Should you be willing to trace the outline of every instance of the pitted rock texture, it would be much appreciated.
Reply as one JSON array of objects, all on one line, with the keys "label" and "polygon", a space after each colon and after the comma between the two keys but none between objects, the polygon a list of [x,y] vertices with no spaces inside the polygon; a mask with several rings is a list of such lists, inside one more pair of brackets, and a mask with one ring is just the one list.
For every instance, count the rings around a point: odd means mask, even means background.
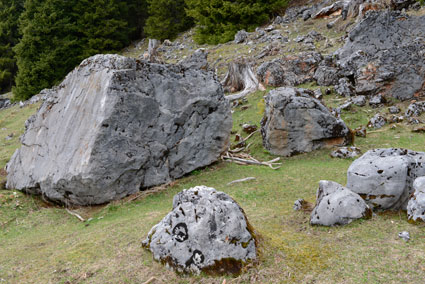
[{"label": "pitted rock texture", "polygon": [[313,76],[322,58],[322,56],[318,53],[313,52],[311,53],[301,53],[297,55],[289,55],[282,58],[263,63],[257,70],[257,76],[260,82],[269,86],[293,86],[309,82],[314,81]]},{"label": "pitted rock texture", "polygon": [[227,149],[232,125],[230,106],[224,97],[222,88],[212,72],[195,69],[186,69],[180,66],[153,64],[117,55],[97,55],[83,61],[80,66],[70,73],[42,105],[37,113],[26,122],[26,130],[21,140],[22,146],[14,154],[7,166],[7,187],[38,194],[56,202],[80,205],[101,204],[136,192],[145,188],[165,183],[217,160],[222,152]]},{"label": "pitted rock texture", "polygon": [[317,196],[316,205],[311,214],[310,221],[310,225],[321,225],[325,226],[344,225],[351,223],[354,220],[362,218],[371,218],[371,211],[369,207],[360,196],[339,184],[335,182],[323,180],[319,182],[319,188],[317,192]]},{"label": "pitted rock texture", "polygon": [[374,128],[378,129],[383,127],[387,122],[387,121],[386,117],[379,113],[377,113],[370,119],[367,125],[370,128]]},{"label": "pitted rock texture", "polygon": [[182,191],[173,197],[173,210],[159,223],[152,228],[147,237],[141,244],[151,251],[155,260],[160,261],[179,272],[198,274],[202,271],[210,274],[239,274],[244,264],[257,258],[257,248],[255,235],[243,211],[237,203],[226,194],[204,186],[199,186]]},{"label": "pitted rock texture", "polygon": [[401,209],[406,210],[407,204],[410,196],[413,192],[412,184],[417,177],[425,175],[425,152],[417,152],[405,149],[388,148],[386,149],[377,149],[368,151],[362,156],[351,164],[347,172],[347,188],[354,192],[359,194],[367,202],[369,206],[375,210],[397,210]]},{"label": "pitted rock texture", "polygon": [[263,144],[265,148],[275,155],[288,156],[311,151],[326,147],[347,145],[352,142],[353,136],[349,129],[342,120],[335,117],[331,113],[320,101],[312,97],[313,93],[304,89],[282,87],[269,92],[265,98],[265,113],[261,123],[261,131],[263,139]]},{"label": "pitted rock texture", "polygon": [[424,112],[425,112],[425,101],[420,101],[422,102],[415,102],[409,105],[407,109],[406,110],[405,115],[406,117],[419,116]]},{"label": "pitted rock texture", "polygon": [[361,150],[358,148],[353,146],[351,147],[341,147],[338,149],[331,152],[331,157],[336,158],[348,159],[349,158],[354,158],[360,155],[361,154]]},{"label": "pitted rock texture", "polygon": [[420,221],[425,222],[425,176],[421,177],[419,177],[414,181],[413,186],[414,191],[413,195],[409,201],[408,203],[407,210],[408,220],[415,221],[413,222]]},{"label": "pitted rock texture", "polygon": [[419,60],[425,58],[425,16],[411,16],[394,11],[369,11],[364,19],[352,29],[344,46],[336,52],[335,57],[339,57],[338,65],[340,74],[351,77],[355,82],[355,90],[358,95],[374,95],[379,93],[389,97],[394,97],[401,100],[405,100],[425,95],[425,60]]}]

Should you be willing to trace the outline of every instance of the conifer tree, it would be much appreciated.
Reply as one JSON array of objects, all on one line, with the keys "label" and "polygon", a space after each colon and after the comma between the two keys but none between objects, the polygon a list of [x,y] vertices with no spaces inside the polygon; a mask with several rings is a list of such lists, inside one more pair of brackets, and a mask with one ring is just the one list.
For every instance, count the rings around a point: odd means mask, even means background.
[{"label": "conifer tree", "polygon": [[153,38],[160,40],[175,38],[179,32],[185,31],[193,25],[193,20],[186,15],[185,8],[185,0],[148,0],[148,10],[149,16],[146,22],[145,31],[146,37]]},{"label": "conifer tree", "polygon": [[268,20],[270,16],[286,6],[288,0],[186,0],[187,7],[187,14],[192,17],[197,25],[197,29],[195,39],[198,43],[223,43],[233,39],[234,35],[238,30],[245,29],[249,31],[254,29],[259,25],[264,24]]},{"label": "conifer tree", "polygon": [[14,77],[17,71],[15,55],[12,48],[16,45],[20,38],[18,30],[18,19],[23,10],[23,0],[0,0],[0,93],[2,93],[10,90],[14,82]]}]

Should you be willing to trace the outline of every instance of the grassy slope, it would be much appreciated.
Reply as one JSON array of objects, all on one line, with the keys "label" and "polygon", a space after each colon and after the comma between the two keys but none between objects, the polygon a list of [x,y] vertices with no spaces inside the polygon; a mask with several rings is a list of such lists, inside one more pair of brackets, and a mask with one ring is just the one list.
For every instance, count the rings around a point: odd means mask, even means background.
[{"label": "grassy slope", "polygon": [[[82,223],[61,208],[47,206],[36,197],[25,196],[15,191],[1,191],[0,278],[9,283],[105,283],[142,283],[154,276],[157,282],[184,283],[221,283],[224,278],[178,276],[152,260],[152,255],[141,248],[140,242],[152,226],[161,220],[171,208],[173,195],[185,188],[203,184],[214,187],[231,195],[245,210],[250,221],[263,238],[260,263],[232,282],[237,283],[262,282],[337,283],[398,283],[403,282],[422,283],[425,275],[425,241],[424,226],[407,224],[405,213],[399,212],[378,215],[367,221],[360,220],[344,227],[326,228],[308,226],[308,214],[292,211],[293,201],[301,197],[314,202],[318,181],[325,178],[345,184],[347,168],[352,161],[329,158],[329,150],[322,150],[283,159],[283,168],[274,171],[266,167],[236,165],[222,162],[192,173],[167,189],[150,194],[145,194],[132,202],[120,201],[102,207],[78,209],[83,216],[93,218],[90,222]],[[364,151],[374,147],[404,147],[416,150],[424,150],[424,135],[410,133],[410,127],[401,125],[395,130],[377,132],[356,140],[356,144]],[[247,104],[249,108],[243,111],[238,106],[234,114],[234,130],[239,132],[241,123],[250,121],[259,125],[261,116],[263,91],[250,95]],[[34,107],[0,112],[1,126],[9,129],[0,133],[0,142],[11,131],[22,133],[23,120],[34,111]],[[342,115],[352,127],[365,122],[370,115],[359,109],[356,113],[346,112]],[[252,139],[251,154],[262,159],[272,158],[262,149],[260,135],[256,134]],[[2,165],[18,145],[16,140],[12,140],[9,148],[2,148]],[[229,181],[250,176],[257,177],[256,181],[226,186]],[[411,233],[412,241],[406,243],[398,239],[397,233],[405,229]],[[329,95],[326,100],[330,105],[339,99]]]}]

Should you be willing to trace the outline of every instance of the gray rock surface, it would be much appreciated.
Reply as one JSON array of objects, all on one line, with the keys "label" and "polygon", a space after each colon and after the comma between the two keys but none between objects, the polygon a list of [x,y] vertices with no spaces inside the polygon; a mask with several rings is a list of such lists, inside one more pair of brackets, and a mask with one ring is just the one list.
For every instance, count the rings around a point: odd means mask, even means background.
[{"label": "gray rock surface", "polygon": [[389,113],[391,114],[395,114],[400,113],[401,109],[397,106],[390,106],[388,109]]},{"label": "gray rock surface", "polygon": [[214,162],[228,146],[232,123],[229,103],[224,97],[222,88],[212,72],[195,69],[185,69],[179,66],[155,64],[115,55],[96,55],[85,60],[73,71],[65,79],[42,105],[38,112],[27,121],[25,134],[21,138],[22,146],[14,154],[7,166],[7,187],[38,194],[56,202],[80,205],[101,204],[136,192],[142,189],[168,182],[194,170]]},{"label": "gray rock surface", "polygon": [[372,96],[369,101],[369,105],[374,108],[379,106],[385,103],[386,103],[386,101],[385,97],[380,94],[378,94],[373,96]]},{"label": "gray rock surface", "polygon": [[342,120],[334,117],[328,109],[318,100],[313,97],[313,93],[304,89],[284,87],[270,91],[265,98],[265,113],[261,123],[261,131],[263,139],[263,146],[274,155],[289,156],[300,153],[312,151],[320,148],[333,146],[337,145],[341,146],[352,142],[352,135],[349,129]]},{"label": "gray rock surface", "polygon": [[316,70],[314,76],[314,78],[319,86],[329,86],[337,84],[339,79],[338,70],[334,67],[324,65],[320,65]]},{"label": "gray rock surface", "polygon": [[257,76],[259,81],[265,85],[278,87],[279,86],[293,86],[313,81],[313,77],[317,67],[322,59],[321,54],[313,52],[309,52],[307,53],[302,53],[295,55],[290,55],[264,63],[257,68]]},{"label": "gray rock surface", "polygon": [[425,112],[425,101],[421,101],[419,102],[415,102],[409,105],[407,109],[406,110],[405,115],[406,117],[419,116],[424,112]]},{"label": "gray rock surface", "polygon": [[[369,11],[364,19],[352,29],[344,46],[335,53],[335,57],[339,58],[338,63],[339,69],[343,69],[344,74],[354,76],[356,93],[360,95],[372,95],[380,93],[388,97],[394,97],[398,99],[405,100],[425,94],[425,60],[419,60],[425,57],[425,16],[411,16],[393,11]],[[353,57],[358,58],[353,61]]]},{"label": "gray rock surface", "polygon": [[349,97],[353,96],[354,94],[354,88],[348,78],[343,78],[339,79],[338,83],[335,87],[335,89],[336,93],[342,96]]},{"label": "gray rock surface", "polygon": [[248,37],[249,34],[244,30],[241,30],[237,32],[234,39],[234,43],[239,44],[239,43],[243,43]]},{"label": "gray rock surface", "polygon": [[417,152],[405,149],[399,149],[389,148],[387,149],[377,149],[368,151],[362,156],[351,164],[347,172],[347,183],[346,187],[362,196],[372,209],[383,210],[390,209],[397,210],[401,209],[406,210],[407,204],[410,196],[413,192],[412,184],[417,177],[425,175],[425,152]]},{"label": "gray rock surface", "polygon": [[355,147],[351,146],[353,147],[341,147],[336,150],[332,151],[330,155],[334,158],[341,158],[345,159],[350,158],[354,158],[360,155],[361,154],[361,150],[359,148]]},{"label": "gray rock surface", "polygon": [[216,274],[239,274],[244,263],[257,259],[257,248],[255,235],[242,209],[233,199],[226,194],[204,186],[198,186],[181,192],[174,196],[172,211],[159,223],[151,229],[142,245],[153,253],[154,259],[166,264],[179,272],[199,274],[201,272]]},{"label": "gray rock surface", "polygon": [[310,225],[321,225],[325,226],[344,225],[351,223],[354,220],[362,218],[369,218],[371,215],[371,211],[369,207],[360,196],[339,184],[335,182],[323,180],[319,182],[319,188],[316,197],[316,205],[311,214],[310,221]]},{"label": "gray rock surface", "polygon": [[364,96],[355,96],[351,98],[351,99],[353,103],[354,104],[360,107],[362,107],[366,105],[366,97]]},{"label": "gray rock surface", "polygon": [[204,49],[197,49],[195,52],[188,57],[179,62],[179,65],[186,69],[192,69],[190,68],[207,70],[209,66],[208,65],[207,56],[208,58],[208,52]]},{"label": "gray rock surface", "polygon": [[408,220],[415,221],[413,222],[420,221],[425,222],[425,176],[423,176],[415,179],[413,186],[414,193],[408,203],[407,210]]},{"label": "gray rock surface", "polygon": [[378,113],[372,117],[369,121],[367,126],[370,128],[374,128],[378,129],[383,127],[387,122],[387,120],[382,114]]}]

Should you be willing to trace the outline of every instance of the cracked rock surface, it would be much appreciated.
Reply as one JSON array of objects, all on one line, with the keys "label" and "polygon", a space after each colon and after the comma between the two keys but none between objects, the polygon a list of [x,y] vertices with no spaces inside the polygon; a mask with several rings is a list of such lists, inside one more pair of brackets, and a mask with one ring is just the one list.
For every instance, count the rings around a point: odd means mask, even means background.
[{"label": "cracked rock surface", "polygon": [[369,206],[375,210],[385,210],[389,209],[394,210],[406,210],[409,198],[413,192],[412,182],[418,177],[425,176],[425,152],[417,152],[405,149],[393,148],[387,148],[385,149],[376,149],[368,151],[362,156],[351,164],[347,172],[347,188],[354,192],[359,194],[367,202]]},{"label": "cracked rock surface", "polygon": [[413,186],[414,191],[413,195],[409,201],[408,204],[407,209],[408,219],[414,221],[420,221],[425,222],[425,176],[421,176],[423,177],[419,177],[414,181]]},{"label": "cracked rock surface", "polygon": [[159,223],[150,230],[146,239],[142,242],[143,246],[151,251],[155,260],[160,261],[179,272],[199,274],[201,271],[213,274],[239,274],[244,263],[257,259],[256,239],[243,211],[237,203],[226,194],[205,186],[198,186],[183,191],[174,196],[172,211]]},{"label": "cracked rock surface", "polygon": [[319,188],[317,192],[317,196],[316,205],[311,214],[310,221],[311,225],[321,225],[326,226],[341,225],[345,225],[350,223],[354,220],[366,217],[368,219],[371,215],[371,211],[369,207],[360,196],[339,184],[335,182],[323,180],[319,182]]},{"label": "cracked rock surface", "polygon": [[352,142],[352,135],[349,129],[343,121],[337,118],[318,100],[312,97],[314,92],[303,89],[283,87],[270,91],[265,98],[265,113],[261,123],[261,130],[264,147],[274,155],[289,156],[326,147],[331,147],[336,145],[341,146],[346,145]]},{"label": "cracked rock surface", "polygon": [[53,89],[48,99],[43,103],[38,112],[27,121],[25,134],[21,138],[22,146],[14,154],[7,166],[7,187],[43,195],[50,200],[66,204],[87,205],[104,203],[136,192],[142,189],[168,182],[194,170],[214,162],[228,146],[232,123],[229,103],[224,97],[222,88],[212,72],[179,66],[148,63],[117,55],[96,55],[85,60],[57,87]]}]

